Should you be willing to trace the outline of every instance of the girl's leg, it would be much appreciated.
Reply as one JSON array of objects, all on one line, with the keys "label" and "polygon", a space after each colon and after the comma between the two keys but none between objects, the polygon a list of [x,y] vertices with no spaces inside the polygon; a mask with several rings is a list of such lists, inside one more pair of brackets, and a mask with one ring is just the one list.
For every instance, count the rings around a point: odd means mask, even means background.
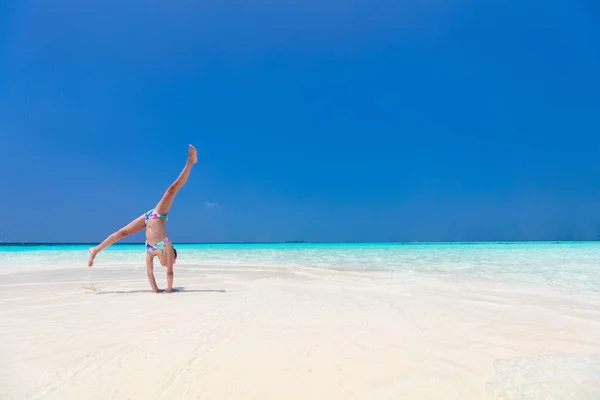
[{"label": "girl's leg", "polygon": [[185,184],[188,178],[191,171],[192,167],[197,161],[197,153],[195,148],[191,145],[189,145],[188,154],[188,158],[185,166],[176,181],[171,184],[157,205],[154,210],[160,214],[167,214],[175,197],[177,193]]},{"label": "girl's leg", "polygon": [[93,264],[94,259],[98,253],[111,245],[124,238],[130,235],[138,232],[145,228],[145,215],[143,215],[130,222],[129,224],[110,235],[99,245],[89,250],[90,256],[88,261],[88,265],[90,268]]}]

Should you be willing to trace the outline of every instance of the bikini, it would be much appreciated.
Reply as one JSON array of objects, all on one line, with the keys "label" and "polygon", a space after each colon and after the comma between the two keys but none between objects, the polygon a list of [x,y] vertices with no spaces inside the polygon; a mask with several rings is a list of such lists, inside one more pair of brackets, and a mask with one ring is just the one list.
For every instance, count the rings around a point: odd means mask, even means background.
[{"label": "bikini", "polygon": [[[151,246],[146,240],[146,248],[153,256],[157,256],[153,253],[160,251],[164,257],[164,252],[166,244],[169,240],[168,236]],[[157,213],[153,208],[145,214],[145,225],[149,219],[163,219],[168,220],[168,214],[161,214]]]}]

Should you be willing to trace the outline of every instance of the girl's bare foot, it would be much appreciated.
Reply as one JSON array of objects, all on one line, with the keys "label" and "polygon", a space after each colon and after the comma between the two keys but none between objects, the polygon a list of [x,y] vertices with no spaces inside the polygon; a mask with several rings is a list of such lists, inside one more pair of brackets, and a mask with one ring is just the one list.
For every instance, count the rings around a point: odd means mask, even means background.
[{"label": "girl's bare foot", "polygon": [[97,254],[96,248],[90,248],[89,251],[90,256],[88,262],[88,267],[89,267],[93,266],[93,262],[95,257]]},{"label": "girl's bare foot", "polygon": [[197,152],[195,148],[190,143],[189,147],[188,156],[188,162],[192,164],[195,164],[197,161]]}]

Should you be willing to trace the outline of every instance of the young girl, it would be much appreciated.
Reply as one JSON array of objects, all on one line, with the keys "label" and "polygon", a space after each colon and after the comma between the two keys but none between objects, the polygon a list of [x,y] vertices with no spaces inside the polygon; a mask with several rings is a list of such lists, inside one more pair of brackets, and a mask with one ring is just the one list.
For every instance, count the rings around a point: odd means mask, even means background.
[{"label": "young girl", "polygon": [[167,292],[173,292],[173,268],[177,255],[167,234],[165,226],[169,210],[177,192],[183,187],[187,180],[193,166],[197,161],[197,152],[193,146],[189,145],[188,159],[184,168],[175,182],[171,184],[155,208],[145,213],[114,233],[108,236],[100,245],[89,250],[90,256],[87,266],[92,267],[95,258],[98,253],[121,239],[138,232],[146,227],[146,261],[148,278],[153,291],[157,293],[161,291],[157,286],[153,272],[153,258],[157,255],[161,264],[167,268]]}]

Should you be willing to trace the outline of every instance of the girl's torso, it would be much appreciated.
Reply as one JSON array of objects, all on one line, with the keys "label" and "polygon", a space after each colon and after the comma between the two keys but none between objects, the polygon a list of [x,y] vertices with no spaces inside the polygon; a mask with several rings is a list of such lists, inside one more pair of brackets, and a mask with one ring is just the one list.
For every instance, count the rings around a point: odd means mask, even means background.
[{"label": "girl's torso", "polygon": [[152,210],[147,213],[145,218],[146,230],[146,239],[148,243],[153,245],[158,242],[162,240],[167,236],[166,232],[166,228],[167,214],[159,214]]}]

